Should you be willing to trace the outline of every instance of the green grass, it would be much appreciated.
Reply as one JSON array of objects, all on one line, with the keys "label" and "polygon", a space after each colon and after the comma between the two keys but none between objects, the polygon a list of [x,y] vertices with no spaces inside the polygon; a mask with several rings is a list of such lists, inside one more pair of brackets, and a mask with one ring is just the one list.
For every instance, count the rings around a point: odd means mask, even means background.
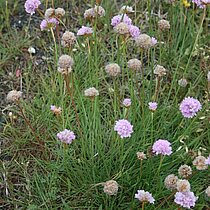
[{"label": "green grass", "polygon": [[[130,40],[124,45],[110,26],[111,17],[116,15],[123,2],[119,3],[112,1],[102,1],[102,5],[106,11],[106,16],[99,20],[95,35],[88,38],[78,37],[75,47],[76,51],[70,52],[62,47],[56,37],[58,50],[56,56],[58,57],[66,53],[73,57],[74,63],[71,79],[74,83],[74,97],[81,126],[81,131],[77,125],[75,113],[62,76],[57,70],[57,62],[54,55],[54,43],[50,32],[40,32],[38,27],[40,18],[38,14],[32,16],[32,21],[27,33],[28,20],[24,22],[22,30],[15,30],[10,24],[11,16],[23,13],[23,2],[16,1],[14,5],[8,4],[7,10],[1,9],[0,56],[1,82],[7,81],[1,91],[3,97],[12,89],[20,90],[20,78],[8,76],[9,72],[15,73],[18,68],[22,70],[22,83],[24,96],[20,103],[25,115],[29,120],[35,132],[35,136],[20,115],[20,111],[16,105],[8,106],[3,98],[1,104],[2,112],[1,138],[4,142],[0,153],[1,161],[1,185],[0,209],[25,209],[29,210],[48,209],[97,209],[101,210],[132,209],[141,209],[140,203],[133,197],[138,189],[142,189],[151,192],[156,201],[154,205],[146,204],[144,209],[167,210],[179,209],[172,199],[166,199],[172,193],[164,187],[164,178],[171,173],[176,174],[179,167],[184,163],[192,166],[194,175],[189,179],[192,191],[199,197],[195,209],[201,210],[208,209],[209,201],[204,192],[210,183],[209,170],[199,171],[192,165],[193,157],[190,151],[203,154],[206,158],[210,152],[210,135],[208,90],[207,74],[209,70],[209,61],[207,57],[210,51],[209,47],[208,22],[209,9],[202,25],[200,26],[203,10],[190,8],[186,9],[178,0],[174,6],[158,1],[145,1],[137,3],[137,18],[131,15],[132,20],[140,27],[141,31],[157,38],[160,43],[155,48],[143,53],[144,81],[140,74],[134,75],[127,67],[127,61],[132,58],[141,59],[141,53]],[[69,30],[76,33],[79,27],[86,24],[83,18],[84,11],[92,5],[94,1],[71,1],[67,3],[62,1],[55,1],[56,7],[63,7],[68,11],[63,21]],[[133,126],[134,132],[130,138],[120,139],[114,131],[115,120],[126,118],[126,110],[121,106],[121,101],[128,97],[132,99],[132,105],[128,111],[128,119]],[[193,96],[201,101],[203,108],[194,119],[184,119],[179,110],[179,105],[185,96]],[[150,150],[153,143],[159,138],[167,139],[172,143],[173,155],[164,157],[160,172],[157,173],[161,157],[152,155]],[[157,101],[158,108],[153,115],[148,108],[148,102],[154,100],[156,81],[152,71],[156,64],[163,65],[167,70],[167,75],[161,79],[161,87]],[[56,137],[56,134],[66,128],[72,130],[76,135],[74,142],[66,148]],[[102,183],[112,179],[116,180],[119,185],[119,190],[116,196],[109,196],[104,193]],[[115,79],[108,76],[105,71],[105,65],[110,62],[117,62],[121,67],[122,73]],[[166,14],[165,19],[169,20],[171,25],[171,31],[160,33],[156,24],[160,18],[156,15],[160,7],[160,15]],[[96,87],[100,94],[93,102],[84,96],[84,90],[92,86]],[[142,175],[140,178],[140,162],[135,155],[139,151],[144,151],[147,155],[147,159],[143,161]],[[62,113],[60,117],[56,118],[50,110],[52,104],[62,108]],[[178,80],[183,77],[188,80],[188,84],[185,88],[178,86]],[[36,47],[37,53],[32,58],[26,50],[31,46]],[[141,99],[139,98],[138,89],[136,83],[144,82],[140,89]],[[43,148],[37,143],[36,136],[46,144]],[[17,119],[10,120],[8,114],[11,110]],[[152,11],[150,20],[146,19],[148,10]],[[48,58],[39,62],[43,55]],[[128,1],[129,5],[134,6],[134,2]],[[90,48],[90,54],[87,48],[89,42]],[[111,87],[115,92],[110,91]]]}]

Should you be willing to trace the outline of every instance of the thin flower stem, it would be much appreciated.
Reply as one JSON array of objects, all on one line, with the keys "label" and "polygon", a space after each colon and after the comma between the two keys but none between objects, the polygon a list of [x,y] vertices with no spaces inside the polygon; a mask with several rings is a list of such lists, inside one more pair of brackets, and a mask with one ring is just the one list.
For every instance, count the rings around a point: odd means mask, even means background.
[{"label": "thin flower stem", "polygon": [[140,58],[141,58],[142,70],[142,86],[141,91],[142,89],[141,93],[141,97],[140,101],[141,99],[140,104],[141,102],[140,106],[142,110],[142,120],[143,130],[144,144],[146,139],[145,133],[145,129],[146,131],[145,126],[145,121],[144,106],[145,93],[144,82],[144,72],[143,57],[143,49],[141,49]]},{"label": "thin flower stem", "polygon": [[144,210],[144,206],[145,202],[142,202],[141,209]]},{"label": "thin flower stem", "polygon": [[39,8],[37,8],[37,12],[39,13],[41,17],[45,19],[45,17]]},{"label": "thin flower stem", "polygon": [[92,114],[94,111],[94,97],[92,97],[91,100],[92,110]]},{"label": "thin flower stem", "polygon": [[50,1],[52,2],[52,8],[54,8],[54,0]]},{"label": "thin flower stem", "polygon": [[153,141],[154,131],[154,113],[152,111],[151,115],[152,121],[151,135],[151,143]]},{"label": "thin flower stem", "polygon": [[114,111],[116,116],[117,114],[119,109],[118,105],[119,107],[119,99],[120,101],[119,96],[117,84],[116,78],[114,78]]},{"label": "thin flower stem", "polygon": [[208,99],[210,102],[210,81],[208,81],[207,88],[207,93]]},{"label": "thin flower stem", "polygon": [[26,29],[26,35],[28,35],[28,33],[30,25],[31,19],[31,15],[30,15],[27,28]]},{"label": "thin flower stem", "polygon": [[66,31],[67,29],[67,28],[63,21],[59,18],[57,18],[57,19],[65,29]]},{"label": "thin flower stem", "polygon": [[79,117],[77,111],[77,110],[73,96],[73,92],[71,90],[69,85],[70,83],[69,78],[67,74],[64,74],[64,78],[66,85],[67,90],[70,96],[74,110],[76,117],[77,124],[81,134],[82,136],[82,133],[80,123]]},{"label": "thin flower stem", "polygon": [[196,38],[194,44],[190,55],[186,66],[185,68],[185,72],[184,72],[185,74],[188,67],[191,60],[191,58],[193,54],[194,50],[196,46],[200,35],[202,31],[202,27],[206,16],[206,7],[204,7],[203,14],[200,25]]},{"label": "thin flower stem", "polygon": [[154,101],[157,101],[160,88],[160,78],[158,75],[156,82],[157,80],[156,85],[155,97]]},{"label": "thin flower stem", "polygon": [[48,0],[46,0],[45,3],[45,9],[49,8],[48,7]]},{"label": "thin flower stem", "polygon": [[135,79],[136,87],[138,91],[139,98],[140,102],[140,105],[142,103],[141,94],[141,90],[139,84],[138,86],[138,81],[137,72],[135,72]]},{"label": "thin flower stem", "polygon": [[125,119],[128,119],[129,109],[129,107],[126,107],[125,112]]},{"label": "thin flower stem", "polygon": [[160,207],[164,204],[164,202],[168,201],[175,193],[174,191],[173,193],[169,195],[165,200],[164,198],[158,206],[157,209]]},{"label": "thin flower stem", "polygon": [[[187,71],[189,65],[194,52],[194,50],[196,46],[199,39],[200,35],[202,31],[202,27],[206,16],[206,8],[205,6],[203,13],[203,15],[201,19],[200,25],[196,38],[194,42],[194,44],[192,48],[191,52],[186,65],[183,75],[184,78]],[[168,98],[167,100],[169,100],[169,98],[171,94],[172,90],[174,86],[173,83],[174,85],[174,79],[173,79],[171,83],[171,87],[169,91]],[[177,93],[176,93],[172,102],[173,103],[175,102],[173,101],[177,98],[177,94],[179,91],[180,87],[178,87]],[[174,78],[177,78],[175,76],[174,74]]]},{"label": "thin flower stem", "polygon": [[140,179],[142,176],[142,160],[140,160]]},{"label": "thin flower stem", "polygon": [[163,161],[163,155],[161,154],[160,158],[160,162],[157,172],[158,176],[160,172],[160,171]]},{"label": "thin flower stem", "polygon": [[91,54],[90,45],[90,41],[88,37],[87,39],[87,43],[89,55]]},{"label": "thin flower stem", "polygon": [[55,37],[54,32],[52,27],[50,27],[50,29],[52,36],[54,44],[54,49],[55,63],[57,60],[57,46]]},{"label": "thin flower stem", "polygon": [[20,111],[21,115],[26,123],[28,125],[37,141],[39,144],[39,145],[43,147],[44,143],[44,142],[40,140],[40,139],[37,135],[35,131],[35,130],[31,124],[29,120],[25,115],[21,106],[18,101],[17,103],[16,103]]},{"label": "thin flower stem", "polygon": [[137,23],[137,0],[135,0],[135,26]]}]

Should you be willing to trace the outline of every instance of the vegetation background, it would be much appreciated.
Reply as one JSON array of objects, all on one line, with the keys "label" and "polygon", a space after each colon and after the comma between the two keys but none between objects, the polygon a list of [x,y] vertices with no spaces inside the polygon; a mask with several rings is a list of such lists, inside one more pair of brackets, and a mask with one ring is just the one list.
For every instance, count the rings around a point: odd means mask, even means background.
[{"label": "vegetation background", "polygon": [[[9,1],[0,1],[0,71],[1,141],[0,158],[1,162],[0,199],[0,209],[81,209],[103,209],[107,210],[126,209],[139,209],[141,204],[133,197],[138,189],[143,189],[152,193],[156,201],[154,205],[146,204],[145,209],[173,210],[179,207],[173,203],[173,198],[165,199],[172,193],[164,187],[164,180],[166,176],[172,173],[176,174],[179,167],[183,164],[192,165],[192,161],[197,153],[206,156],[210,153],[210,133],[209,94],[207,76],[210,66],[209,57],[210,49],[209,20],[209,7],[204,18],[203,14],[204,10],[196,8],[193,4],[187,9],[180,0],[172,5],[160,0],[122,1],[100,1],[106,12],[106,16],[100,20],[96,35],[88,39],[78,38],[73,53],[60,46],[59,37],[55,37],[59,48],[54,58],[54,43],[50,32],[41,32],[39,26],[42,19],[38,13],[32,16],[29,24],[29,16],[24,10],[24,1],[19,0]],[[134,23],[145,33],[157,38],[158,42],[157,47],[142,55],[145,76],[143,81],[139,74],[134,79],[126,64],[130,58],[141,58],[141,53],[134,45],[132,41],[128,41],[125,45],[120,45],[119,41],[110,24],[111,18],[118,13],[122,5],[129,5],[135,7],[136,2],[136,16],[130,15]],[[83,17],[84,11],[94,5],[96,1],[68,1],[54,0],[55,7],[62,7],[67,11],[63,21],[67,29],[76,33],[81,26],[87,24]],[[75,63],[71,79],[74,83],[74,96],[79,115],[83,136],[75,123],[75,114],[62,77],[57,70],[57,58],[64,53],[71,53]],[[203,171],[197,171],[193,167],[194,173],[190,180],[192,190],[199,197],[195,209],[209,209],[209,200],[204,196],[204,191],[210,183],[209,170]],[[21,102],[25,114],[30,121],[40,139],[45,142],[45,150],[37,144],[35,137],[27,125],[20,116],[20,112],[15,105],[6,103],[5,99],[8,92],[13,89],[22,90],[25,98]],[[184,119],[179,110],[179,105],[185,96],[192,96],[199,99],[203,106],[202,110],[194,119]],[[151,146],[158,138],[167,139],[172,143],[173,155],[164,158],[160,173],[156,174],[161,157],[151,155]],[[155,78],[151,73],[157,63],[162,65],[168,70],[167,74],[161,81],[161,88],[159,92],[157,111],[153,114],[148,108],[148,102],[153,101],[155,92],[156,82]],[[135,128],[131,138],[121,140],[113,130],[115,121],[126,116]],[[73,130],[77,136],[76,140],[66,149],[56,138],[56,134],[66,128]],[[123,72],[120,78],[112,79],[107,76],[104,67],[108,62],[117,62],[121,67]],[[104,193],[102,183],[112,179],[116,180],[119,184],[119,193],[115,196],[109,196]],[[92,102],[84,96],[84,89],[96,86],[101,94]],[[162,33],[158,30],[157,22],[161,19],[166,19],[170,21],[171,27],[169,31]],[[140,178],[140,162],[136,157],[137,151],[144,151],[148,158],[143,161],[142,175]],[[56,118],[49,109],[52,104],[62,107],[62,114],[60,118]],[[128,111],[119,104],[123,99],[128,97],[132,99],[132,106]],[[185,77],[189,84],[185,87],[179,86],[177,81]],[[139,103],[138,88],[144,86],[142,103]],[[35,47],[36,53],[31,55],[28,51],[28,47]],[[45,1],[42,1],[41,11],[45,11]],[[65,28],[61,26],[60,33],[64,32]],[[90,44],[90,53],[86,48]]]}]

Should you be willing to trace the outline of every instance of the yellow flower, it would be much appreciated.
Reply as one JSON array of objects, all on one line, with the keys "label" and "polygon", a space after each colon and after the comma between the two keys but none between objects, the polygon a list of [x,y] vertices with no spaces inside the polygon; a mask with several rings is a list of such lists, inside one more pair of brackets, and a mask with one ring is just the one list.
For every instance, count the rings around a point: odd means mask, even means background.
[{"label": "yellow flower", "polygon": [[183,4],[186,8],[190,7],[190,3],[186,0],[182,0]]}]

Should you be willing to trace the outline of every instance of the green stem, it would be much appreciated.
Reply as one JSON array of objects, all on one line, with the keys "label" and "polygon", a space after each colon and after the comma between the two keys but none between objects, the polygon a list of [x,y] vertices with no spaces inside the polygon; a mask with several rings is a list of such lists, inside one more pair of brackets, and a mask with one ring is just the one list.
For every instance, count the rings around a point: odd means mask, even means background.
[{"label": "green stem", "polygon": [[153,142],[154,130],[154,113],[152,111],[151,115],[152,121],[151,135],[151,142]]},{"label": "green stem", "polygon": [[140,160],[140,179],[142,176],[142,160]]},{"label": "green stem", "polygon": [[54,44],[54,50],[55,62],[57,62],[57,46],[55,37],[54,32],[52,27],[50,27],[50,29],[52,36]]},{"label": "green stem", "polygon": [[157,174],[159,175],[160,171],[163,161],[163,155],[161,154],[159,167],[158,168]]},{"label": "green stem", "polygon": [[78,115],[76,106],[73,95],[73,91],[71,90],[69,84],[70,86],[70,83],[68,75],[64,74],[64,78],[66,85],[67,90],[70,96],[74,110],[76,118],[77,125],[80,131],[81,136],[84,136],[82,135],[82,131],[81,129],[79,117]]},{"label": "green stem", "polygon": [[142,202],[142,204],[141,209],[144,210],[144,206],[145,202]]},{"label": "green stem", "polygon": [[40,139],[37,135],[34,128],[33,127],[30,121],[25,115],[21,106],[19,103],[19,101],[16,102],[18,103],[16,103],[20,111],[21,115],[26,123],[28,125],[31,130],[31,131],[39,144],[43,149],[44,142],[41,140]]},{"label": "green stem", "polygon": [[200,25],[199,30],[196,37],[192,50],[188,60],[187,65],[186,64],[184,75],[186,73],[186,69],[187,70],[192,57],[193,53],[198,41],[200,35],[202,31],[202,27],[206,16],[206,6],[203,11],[203,14]]}]

